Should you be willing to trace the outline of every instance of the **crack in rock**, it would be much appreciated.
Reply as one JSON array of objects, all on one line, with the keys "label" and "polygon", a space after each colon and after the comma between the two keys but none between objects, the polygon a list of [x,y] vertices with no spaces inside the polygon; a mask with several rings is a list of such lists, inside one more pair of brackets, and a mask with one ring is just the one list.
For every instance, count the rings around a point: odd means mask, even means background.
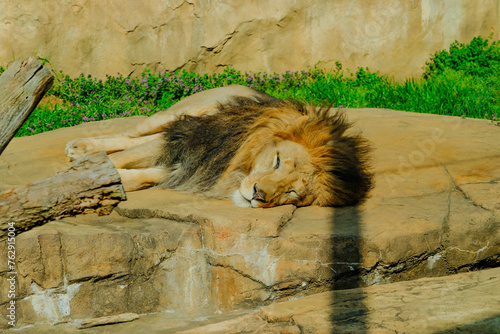
[{"label": "crack in rock", "polygon": [[[483,209],[489,212],[493,212],[493,211],[472,200],[469,195],[465,192],[465,190],[460,187],[456,182],[456,181],[451,174],[445,165],[442,165],[445,171],[449,176],[453,186],[454,186],[455,190],[459,192],[466,200],[470,201],[470,203],[476,207]],[[478,183],[477,183],[475,184],[480,184]]]},{"label": "crack in rock", "polygon": [[267,290],[273,286],[269,286],[258,280],[248,274],[247,274],[242,271],[237,269],[230,265],[217,263],[213,263],[209,261],[209,265],[215,267],[219,267],[231,270],[235,272],[241,276],[250,280],[258,284],[262,287]]},{"label": "crack in rock", "polygon": [[184,1],[178,5],[174,7],[175,6],[169,6],[167,7],[173,11],[176,11],[177,10],[183,6],[186,5],[194,7],[195,6],[194,3],[190,2],[186,0]]},{"label": "crack in rock", "polygon": [[277,229],[277,236],[275,237],[279,237],[280,236],[282,231],[293,219],[298,208],[294,206],[292,211],[289,215],[283,215],[280,219],[282,220],[279,225]]},{"label": "crack in rock", "polygon": [[456,250],[460,252],[470,253],[471,254],[475,254],[477,255],[482,252],[489,248],[489,240],[487,244],[487,245],[483,247],[476,251],[466,250],[461,249],[457,247],[449,247],[448,250]]},{"label": "crack in rock", "polygon": [[370,268],[361,268],[361,273],[360,275],[365,284],[370,285],[377,285],[390,283],[392,278],[396,274],[408,272],[427,262],[427,268],[429,265],[429,260],[434,262],[442,257],[438,255],[442,253],[441,249],[437,249],[429,252],[425,252],[419,255],[416,255],[406,259],[403,259],[395,263],[387,263],[379,262],[374,266]]},{"label": "crack in rock", "polygon": [[203,46],[200,47],[203,49],[214,54],[216,54],[220,53],[226,44],[236,35],[238,31],[234,31],[226,35],[223,39],[213,46],[209,47]]}]

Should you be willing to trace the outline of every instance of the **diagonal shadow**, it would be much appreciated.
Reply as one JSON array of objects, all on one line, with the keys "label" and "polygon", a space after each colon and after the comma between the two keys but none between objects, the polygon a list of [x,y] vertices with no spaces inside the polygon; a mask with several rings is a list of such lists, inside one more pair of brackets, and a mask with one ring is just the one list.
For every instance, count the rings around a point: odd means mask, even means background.
[{"label": "diagonal shadow", "polygon": [[[365,297],[360,289],[363,285],[361,274],[361,268],[362,258],[360,241],[362,229],[361,218],[361,213],[358,207],[345,207],[341,208],[335,208],[332,215],[333,235],[333,241],[331,250],[334,275],[333,280],[334,298],[332,308],[331,321],[333,325],[333,333],[367,333],[367,322],[368,310],[365,304]],[[341,294],[335,291],[350,289],[346,294],[346,290]]]}]

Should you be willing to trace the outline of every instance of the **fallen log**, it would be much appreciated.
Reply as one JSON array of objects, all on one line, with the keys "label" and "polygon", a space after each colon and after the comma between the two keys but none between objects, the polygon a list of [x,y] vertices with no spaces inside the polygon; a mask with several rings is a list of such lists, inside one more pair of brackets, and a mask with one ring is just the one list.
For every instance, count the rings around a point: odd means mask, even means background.
[{"label": "fallen log", "polygon": [[26,60],[20,60],[13,63],[0,77],[0,155],[5,148],[45,94],[52,85],[54,78],[48,69],[44,67],[40,61],[34,58]]},{"label": "fallen log", "polygon": [[0,241],[6,238],[9,232],[15,230],[16,235],[32,228],[60,218],[94,212],[100,215],[109,214],[120,201],[127,199],[118,172],[105,153],[98,153],[91,156],[81,158],[73,162],[70,168],[60,172],[52,177],[1,193],[0,198]]}]

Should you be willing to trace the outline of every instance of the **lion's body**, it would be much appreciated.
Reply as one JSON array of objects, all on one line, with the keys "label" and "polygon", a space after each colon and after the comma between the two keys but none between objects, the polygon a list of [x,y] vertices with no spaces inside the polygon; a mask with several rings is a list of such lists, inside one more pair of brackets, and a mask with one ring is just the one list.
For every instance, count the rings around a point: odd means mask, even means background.
[{"label": "lion's body", "polygon": [[236,153],[246,140],[253,125],[258,118],[262,117],[263,109],[249,110],[242,107],[225,112],[218,112],[212,115],[196,116],[182,116],[167,127],[164,131],[164,147],[158,160],[157,164],[168,169],[169,176],[161,185],[167,188],[200,193],[209,192],[228,168]]},{"label": "lion's body", "polygon": [[356,204],[365,197],[371,186],[371,175],[367,170],[367,144],[359,136],[347,135],[346,131],[350,126],[339,113],[331,113],[327,110],[304,106],[298,102],[280,100],[263,93],[239,86],[231,86],[202,92],[185,99],[171,108],[149,118],[141,124],[116,136],[76,140],[68,143],[67,154],[72,158],[98,151],[105,151],[118,169],[127,192],[155,185],[167,188],[197,193],[220,198],[232,198],[235,205],[251,207],[268,207],[286,204],[334,206]]}]

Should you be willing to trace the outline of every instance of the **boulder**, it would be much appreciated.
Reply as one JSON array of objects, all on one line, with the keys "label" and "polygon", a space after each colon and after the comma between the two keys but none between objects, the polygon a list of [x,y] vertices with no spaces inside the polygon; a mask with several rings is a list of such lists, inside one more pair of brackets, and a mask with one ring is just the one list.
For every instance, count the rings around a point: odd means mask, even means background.
[{"label": "boulder", "polygon": [[378,286],[320,293],[289,301],[276,303],[261,308],[260,311],[217,323],[177,332],[181,334],[214,333],[235,333],[244,331],[258,333],[413,333],[495,333],[500,325],[500,292],[500,268],[438,278],[427,278]]},{"label": "boulder", "polygon": [[[368,200],[355,207],[333,208],[283,206],[270,209],[237,208],[229,201],[212,199],[168,190],[150,189],[132,193],[108,216],[87,215],[55,221],[16,236],[16,299],[18,324],[55,323],[93,318],[125,313],[181,312],[192,317],[243,312],[276,302],[321,293],[332,289],[359,288],[498,266],[500,259],[500,208],[499,203],[500,157],[490,146],[500,139],[498,128],[487,121],[374,109],[346,110],[349,120],[357,121],[353,131],[362,131],[372,144],[375,185]],[[128,118],[86,124],[33,136],[14,139],[0,157],[0,177],[3,190],[50,176],[70,164],[64,156],[64,144],[73,138],[118,132],[142,119]],[[0,290],[8,291],[6,261],[0,263]],[[0,294],[0,306],[10,301],[6,294]],[[0,253],[7,254],[6,241],[0,243]],[[327,310],[313,313],[320,318],[328,317]],[[256,323],[265,324],[254,316],[247,317]],[[286,330],[296,331],[293,323]]]},{"label": "boulder", "polygon": [[[427,278],[370,287],[322,292],[293,300],[276,303],[243,313],[214,314],[201,317],[174,312],[143,315],[136,321],[129,323],[86,329],[85,333],[94,334],[104,333],[115,334],[130,334],[144,332],[155,334],[160,333],[198,334],[203,333],[231,334],[236,333],[269,333],[292,334],[315,333],[415,333],[423,334],[468,333],[496,333],[500,327],[500,268],[491,269],[435,278]],[[54,326],[39,324],[35,326],[24,328],[23,333],[29,334],[54,333]],[[63,334],[76,332],[79,325],[74,323],[57,325],[57,332]]]}]

